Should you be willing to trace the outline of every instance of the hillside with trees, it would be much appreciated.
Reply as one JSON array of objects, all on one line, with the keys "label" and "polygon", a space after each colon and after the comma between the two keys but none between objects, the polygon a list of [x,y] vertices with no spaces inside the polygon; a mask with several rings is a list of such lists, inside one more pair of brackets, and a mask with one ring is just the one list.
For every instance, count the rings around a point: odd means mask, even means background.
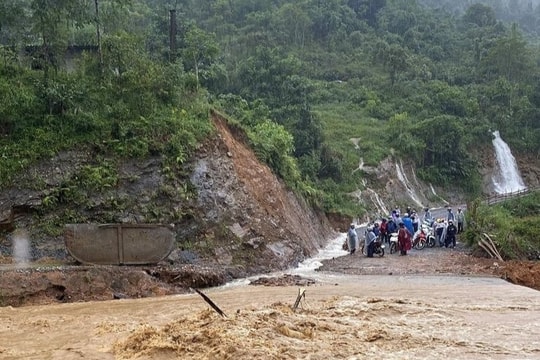
[{"label": "hillside with trees", "polygon": [[[463,201],[483,196],[478,151],[491,147],[492,130],[499,130],[517,154],[527,154],[537,162],[540,154],[540,93],[537,24],[540,17],[540,4],[526,1],[473,2],[453,2],[378,0],[287,1],[283,0],[183,0],[4,0],[0,5],[0,147],[0,184],[5,188],[16,185],[21,172],[65,150],[90,149],[99,154],[68,181],[53,187],[41,181],[31,186],[48,190],[41,202],[49,212],[64,204],[85,205],[84,191],[100,191],[116,185],[118,173],[113,159],[143,159],[150,156],[162,156],[162,170],[185,186],[176,189],[184,199],[194,195],[184,172],[196,148],[213,133],[209,110],[220,112],[247,135],[254,152],[293,190],[321,211],[351,216],[370,211],[349,195],[371,176],[357,169],[359,155],[368,166],[375,166],[386,158],[401,159],[415,166],[418,178],[446,190],[463,193]],[[114,211],[129,205],[110,198],[111,211],[100,217],[65,211],[46,230],[56,235],[61,224],[76,221],[119,221]],[[362,138],[357,151],[352,150],[350,138]]]}]

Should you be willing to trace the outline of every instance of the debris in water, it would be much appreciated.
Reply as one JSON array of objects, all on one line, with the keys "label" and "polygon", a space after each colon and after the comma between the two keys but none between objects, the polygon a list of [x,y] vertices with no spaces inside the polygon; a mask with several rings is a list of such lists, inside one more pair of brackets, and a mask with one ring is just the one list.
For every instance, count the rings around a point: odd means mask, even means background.
[{"label": "debris in water", "polygon": [[223,317],[226,317],[225,313],[208,297],[200,291],[198,289],[190,288],[199,294],[217,313]]}]

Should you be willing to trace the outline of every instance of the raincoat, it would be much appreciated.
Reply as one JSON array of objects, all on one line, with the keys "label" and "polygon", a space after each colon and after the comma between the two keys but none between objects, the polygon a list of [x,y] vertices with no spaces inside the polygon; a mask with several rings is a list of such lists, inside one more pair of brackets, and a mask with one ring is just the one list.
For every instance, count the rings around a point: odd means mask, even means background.
[{"label": "raincoat", "polygon": [[400,227],[398,234],[398,242],[400,250],[402,254],[406,254],[407,251],[411,249],[412,245],[411,238],[411,233],[404,227]]},{"label": "raincoat", "polygon": [[353,254],[354,253],[356,249],[358,236],[356,231],[353,227],[349,228],[347,236],[348,238],[348,248],[351,254]]}]

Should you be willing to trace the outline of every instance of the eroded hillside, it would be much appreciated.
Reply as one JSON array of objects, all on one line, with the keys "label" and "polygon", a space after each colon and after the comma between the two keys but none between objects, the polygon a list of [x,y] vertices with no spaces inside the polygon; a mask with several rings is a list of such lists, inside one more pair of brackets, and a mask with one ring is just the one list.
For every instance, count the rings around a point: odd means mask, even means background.
[{"label": "eroded hillside", "polygon": [[[67,202],[53,209],[46,202],[47,195],[77,174],[81,168],[90,165],[94,156],[90,150],[66,153],[40,163],[22,176],[23,181],[0,194],[0,202],[7,227],[1,239],[1,283],[3,304],[17,305],[53,301],[79,301],[89,299],[110,299],[114,297],[142,297],[182,292],[191,287],[216,286],[237,277],[291,267],[317,252],[333,234],[325,216],[315,212],[285,187],[266,165],[260,163],[244,141],[243,132],[230,128],[223,118],[213,115],[216,131],[215,135],[202,145],[188,167],[190,186],[195,187],[197,196],[192,198],[180,198],[175,191],[163,191],[173,186],[181,187],[180,176],[173,180],[163,171],[159,157],[143,161],[127,160],[118,164],[118,182],[113,190],[99,192],[86,191],[88,207],[80,208]],[[175,225],[177,245],[167,260],[157,266],[130,267],[86,266],[76,265],[66,252],[62,235],[53,236],[42,233],[43,225],[65,213],[77,214],[91,222],[108,219],[118,222],[158,222]],[[27,234],[30,246],[27,264],[16,264],[12,254],[15,235]],[[109,202],[112,196],[118,196],[118,201],[124,201],[124,209],[114,213]],[[36,190],[33,181],[39,178],[47,184],[43,190]]]}]

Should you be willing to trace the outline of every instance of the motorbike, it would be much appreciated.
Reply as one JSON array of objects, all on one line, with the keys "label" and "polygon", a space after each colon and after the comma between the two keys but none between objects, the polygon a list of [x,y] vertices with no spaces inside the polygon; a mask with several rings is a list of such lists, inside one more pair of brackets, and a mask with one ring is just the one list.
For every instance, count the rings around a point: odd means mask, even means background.
[{"label": "motorbike", "polygon": [[390,250],[390,254],[392,254],[396,252],[398,248],[398,232],[395,232],[390,234],[390,238],[389,242],[390,244],[389,246]]},{"label": "motorbike", "polygon": [[423,250],[425,247],[427,243],[426,239],[426,235],[422,229],[416,232],[413,236],[412,244],[412,248],[416,249],[417,250]]},{"label": "motorbike", "polygon": [[414,249],[421,250],[425,248],[426,246],[430,248],[434,247],[436,243],[436,238],[433,233],[432,228],[427,223],[423,223],[420,229],[413,235],[413,239],[412,246]]},{"label": "motorbike", "polygon": [[[381,240],[382,239],[376,238],[378,239],[374,240],[374,249],[373,256],[378,255],[379,257],[383,257],[385,253],[385,247],[386,247]],[[367,249],[365,246],[365,242],[362,246],[361,250],[363,255],[366,256],[367,256]]]},{"label": "motorbike", "polygon": [[[435,246],[436,242],[435,236],[432,235],[427,229],[423,229],[418,231],[414,234],[412,242],[412,248],[418,250],[422,250],[427,246],[431,248]],[[397,232],[390,234],[390,244],[389,246],[390,250],[390,254],[392,254],[398,250],[398,233]]]},{"label": "motorbike", "polygon": [[433,231],[432,225],[429,221],[424,221],[421,226],[421,230],[425,233],[426,239],[426,245],[430,248],[434,247],[436,244],[436,239],[435,235]]}]

